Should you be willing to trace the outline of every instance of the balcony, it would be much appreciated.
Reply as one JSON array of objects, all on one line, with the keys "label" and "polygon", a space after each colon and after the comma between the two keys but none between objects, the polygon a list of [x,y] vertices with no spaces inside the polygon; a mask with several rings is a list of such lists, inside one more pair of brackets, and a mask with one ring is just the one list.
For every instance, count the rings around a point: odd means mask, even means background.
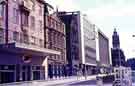
[{"label": "balcony", "polygon": [[[48,49],[44,48],[44,40],[30,35],[27,33],[20,32],[14,31],[9,30],[8,33],[9,31],[9,37],[8,46],[6,45],[5,47],[3,43],[2,48],[3,48],[12,52],[20,53],[24,54],[25,53],[32,55],[30,54],[34,55],[32,54],[38,55],[45,56],[49,54],[54,54],[58,55],[62,54],[58,51],[52,50],[53,49]],[[7,48],[9,49],[6,49]]]}]

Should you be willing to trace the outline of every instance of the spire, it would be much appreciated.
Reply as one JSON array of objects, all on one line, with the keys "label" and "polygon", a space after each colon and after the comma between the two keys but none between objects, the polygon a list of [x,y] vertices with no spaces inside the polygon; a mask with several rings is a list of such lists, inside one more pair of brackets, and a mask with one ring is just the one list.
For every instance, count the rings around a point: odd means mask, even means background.
[{"label": "spire", "polygon": [[117,32],[116,28],[114,28],[114,32],[112,32],[116,35],[118,35]]},{"label": "spire", "polygon": [[118,36],[117,32],[115,27],[114,30],[112,37],[112,40],[113,48],[120,48],[119,35]]},{"label": "spire", "polygon": [[114,32],[117,32],[116,29],[117,28],[114,28]]}]

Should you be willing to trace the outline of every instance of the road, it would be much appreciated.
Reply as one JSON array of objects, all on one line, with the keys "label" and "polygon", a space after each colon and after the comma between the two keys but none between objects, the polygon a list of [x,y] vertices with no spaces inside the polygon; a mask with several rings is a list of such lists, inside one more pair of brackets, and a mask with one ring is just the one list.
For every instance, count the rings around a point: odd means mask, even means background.
[{"label": "road", "polygon": [[[96,80],[88,80],[84,81],[80,81],[67,83],[60,84],[50,85],[51,86],[97,86]],[[112,84],[103,84],[103,86],[112,86]]]},{"label": "road", "polygon": [[[19,84],[21,83],[11,84],[6,84],[8,85],[4,84],[6,85],[0,85],[1,86],[98,86],[96,84],[96,80],[80,80],[72,81],[74,80],[70,81],[66,82],[66,80],[64,83],[64,80],[61,80],[61,83],[60,81],[54,82],[49,82],[51,81],[47,82],[37,82],[27,83],[23,83]],[[113,86],[111,85],[102,85],[105,86]]]}]

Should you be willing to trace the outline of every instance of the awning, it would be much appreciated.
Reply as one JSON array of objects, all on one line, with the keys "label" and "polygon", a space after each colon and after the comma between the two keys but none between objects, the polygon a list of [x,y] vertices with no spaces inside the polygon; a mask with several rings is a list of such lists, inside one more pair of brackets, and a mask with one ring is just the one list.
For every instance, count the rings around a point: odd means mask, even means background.
[{"label": "awning", "polygon": [[15,53],[22,54],[35,55],[40,56],[55,55],[59,55],[62,53],[60,51],[52,50],[53,49],[41,48],[33,45],[29,45],[21,43],[12,43],[8,44],[7,45],[5,44],[1,44],[0,46],[0,50],[2,50]]}]

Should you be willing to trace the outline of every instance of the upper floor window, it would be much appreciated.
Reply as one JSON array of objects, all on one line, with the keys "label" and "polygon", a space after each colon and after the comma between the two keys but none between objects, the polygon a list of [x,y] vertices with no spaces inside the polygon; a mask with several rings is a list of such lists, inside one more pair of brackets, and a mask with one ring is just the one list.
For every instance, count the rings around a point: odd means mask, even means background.
[{"label": "upper floor window", "polygon": [[27,34],[23,34],[23,42],[27,44],[29,43],[29,38]]},{"label": "upper floor window", "polygon": [[48,21],[47,19],[48,25],[46,25],[50,27],[51,25],[51,17],[49,16],[47,17]]},{"label": "upper floor window", "polygon": [[15,2],[17,2],[17,0],[12,0]]},{"label": "upper floor window", "polygon": [[17,31],[13,32],[13,40],[15,41],[19,41],[19,32],[15,32]]},{"label": "upper floor window", "polygon": [[43,47],[43,40],[41,38],[39,41],[40,47]]},{"label": "upper floor window", "polygon": [[39,5],[39,15],[42,15],[42,7],[43,6]]},{"label": "upper floor window", "polygon": [[23,13],[22,11],[22,25],[27,26],[28,26],[29,22],[29,14],[28,13],[24,11]]},{"label": "upper floor window", "polygon": [[32,35],[31,42],[34,46],[36,43],[36,38],[33,36]]},{"label": "upper floor window", "polygon": [[35,17],[33,16],[31,16],[31,21],[30,19],[31,23],[31,28],[35,29]]},{"label": "upper floor window", "polygon": [[4,13],[4,9],[3,5],[0,5],[0,17],[2,17]]},{"label": "upper floor window", "polygon": [[13,13],[14,19],[13,17],[14,23],[18,24],[19,22],[19,10],[15,8],[13,9]]},{"label": "upper floor window", "polygon": [[0,15],[2,18],[3,7],[4,6],[0,5]]},{"label": "upper floor window", "polygon": [[42,33],[43,28],[42,27],[42,22],[43,21],[39,20],[39,28]]},{"label": "upper floor window", "polygon": [[3,29],[0,29],[0,43],[3,43],[4,39],[4,33]]}]

